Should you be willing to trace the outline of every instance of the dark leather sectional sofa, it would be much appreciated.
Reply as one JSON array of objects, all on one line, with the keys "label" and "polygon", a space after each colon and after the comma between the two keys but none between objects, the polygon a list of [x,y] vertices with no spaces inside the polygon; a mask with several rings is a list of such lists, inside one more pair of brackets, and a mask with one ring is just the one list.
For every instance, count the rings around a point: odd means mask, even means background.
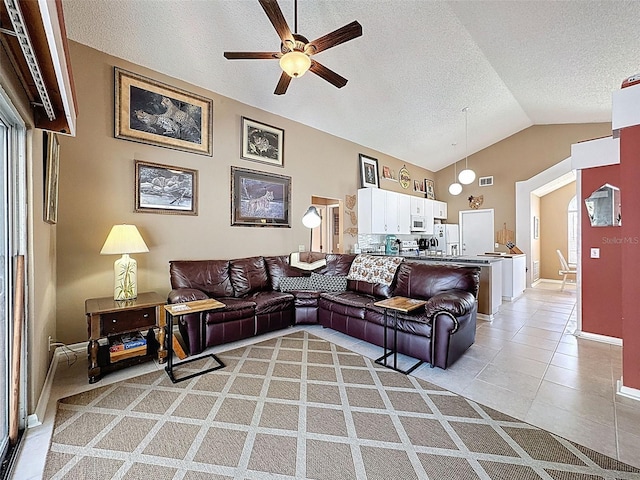
[{"label": "dark leather sectional sofa", "polygon": [[[348,280],[344,291],[297,290],[280,292],[280,285],[285,277],[308,277],[311,272],[291,266],[288,256],[261,256],[226,260],[170,261],[171,292],[168,299],[171,304],[214,297],[225,304],[227,308],[181,316],[179,328],[191,354],[197,354],[209,347],[288,327],[294,324],[320,324],[379,346],[383,345],[384,309],[373,305],[376,301],[394,296],[404,296],[428,301],[425,307],[409,314],[398,314],[397,351],[444,369],[454,363],[475,340],[479,267],[442,266],[411,261],[401,262],[391,285]],[[312,271],[325,276],[347,276],[355,255],[341,254],[326,254],[326,265]]]}]

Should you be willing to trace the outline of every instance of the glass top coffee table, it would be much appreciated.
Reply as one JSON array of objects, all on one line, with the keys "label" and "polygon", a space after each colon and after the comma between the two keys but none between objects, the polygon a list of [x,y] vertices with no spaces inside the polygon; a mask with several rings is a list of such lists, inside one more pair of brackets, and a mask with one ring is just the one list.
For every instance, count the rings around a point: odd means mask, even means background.
[{"label": "glass top coffee table", "polygon": [[[376,363],[404,374],[409,374],[421,365],[424,361],[420,360],[408,369],[404,370],[397,367],[397,312],[408,313],[417,309],[425,305],[427,301],[398,296],[379,301],[373,304],[384,309],[384,338],[383,342],[384,354],[375,360]],[[387,332],[388,328],[388,313],[390,309],[393,313],[393,346],[388,348]],[[393,354],[393,364],[388,364],[387,358]]]}]

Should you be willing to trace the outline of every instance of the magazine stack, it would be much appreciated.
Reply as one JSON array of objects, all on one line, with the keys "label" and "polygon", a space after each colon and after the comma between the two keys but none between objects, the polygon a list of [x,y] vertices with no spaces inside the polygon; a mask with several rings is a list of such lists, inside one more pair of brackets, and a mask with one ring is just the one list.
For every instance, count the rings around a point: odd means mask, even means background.
[{"label": "magazine stack", "polygon": [[115,362],[129,358],[147,354],[147,343],[146,339],[141,332],[133,332],[110,337],[109,349],[110,361]]}]

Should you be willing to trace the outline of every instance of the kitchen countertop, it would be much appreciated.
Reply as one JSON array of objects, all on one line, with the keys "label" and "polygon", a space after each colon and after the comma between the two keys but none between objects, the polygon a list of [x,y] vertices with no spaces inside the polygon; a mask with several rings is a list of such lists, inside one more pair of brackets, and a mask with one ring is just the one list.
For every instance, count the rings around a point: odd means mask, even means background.
[{"label": "kitchen countertop", "polygon": [[419,256],[414,253],[402,253],[395,255],[411,260],[434,262],[441,262],[454,263],[487,265],[502,261],[504,257],[500,256],[439,256],[435,255]]}]

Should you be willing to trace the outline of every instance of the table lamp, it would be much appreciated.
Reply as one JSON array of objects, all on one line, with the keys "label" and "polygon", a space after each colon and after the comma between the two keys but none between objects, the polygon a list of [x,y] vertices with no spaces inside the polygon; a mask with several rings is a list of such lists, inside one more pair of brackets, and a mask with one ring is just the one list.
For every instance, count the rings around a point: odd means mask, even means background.
[{"label": "table lamp", "polygon": [[145,253],[149,251],[147,246],[141,236],[135,225],[122,224],[113,226],[102,248],[100,254],[122,254],[122,257],[118,259],[114,262],[114,273],[115,277],[114,290],[114,300],[125,300],[137,298],[137,262],[128,255],[132,253]]}]

